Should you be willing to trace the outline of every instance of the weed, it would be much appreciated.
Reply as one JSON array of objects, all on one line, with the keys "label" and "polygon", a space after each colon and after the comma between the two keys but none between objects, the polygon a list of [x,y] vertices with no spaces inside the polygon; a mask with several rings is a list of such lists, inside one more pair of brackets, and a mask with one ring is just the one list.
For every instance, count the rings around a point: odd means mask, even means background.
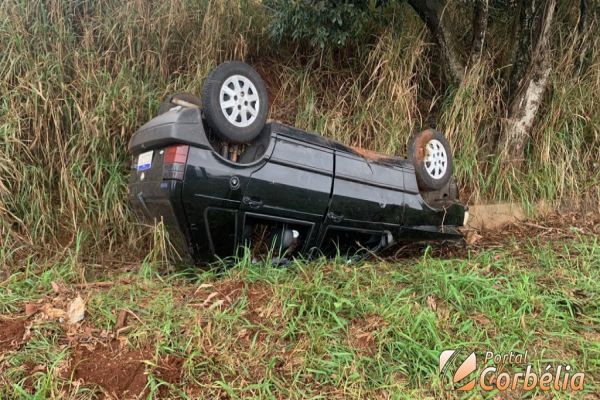
[{"label": "weed", "polygon": [[[106,271],[101,280],[109,279],[116,284],[103,288],[86,290],[82,297],[88,299],[85,325],[63,346],[69,327],[35,318],[30,325],[31,335],[18,352],[6,354],[1,395],[11,398],[33,393],[31,384],[47,397],[62,390],[74,398],[85,398],[98,390],[88,384],[79,385],[68,375],[55,370],[68,371],[81,343],[95,344],[98,350],[115,334],[120,312],[126,309],[127,317],[119,335],[125,354],[132,348],[145,355],[149,393],[194,398],[228,394],[232,398],[379,397],[438,397],[444,395],[438,376],[438,359],[440,351],[461,346],[481,352],[527,351],[536,369],[548,362],[568,363],[576,370],[586,372],[585,395],[597,392],[599,350],[596,329],[600,321],[597,310],[600,249],[595,235],[581,235],[571,239],[542,241],[536,238],[515,248],[496,248],[471,251],[463,259],[438,259],[427,250],[422,256],[389,263],[372,261],[352,264],[322,260],[310,264],[299,262],[293,268],[242,262],[223,271],[197,273],[193,279],[181,273],[135,279],[135,273]],[[18,313],[24,302],[49,297],[47,280],[64,278],[67,261],[50,267],[43,276],[16,275],[8,284],[13,304],[2,312]],[[164,382],[164,358],[177,360],[170,376],[177,381]],[[556,392],[556,398],[569,398],[568,394]],[[46,366],[32,374],[35,365]]]}]

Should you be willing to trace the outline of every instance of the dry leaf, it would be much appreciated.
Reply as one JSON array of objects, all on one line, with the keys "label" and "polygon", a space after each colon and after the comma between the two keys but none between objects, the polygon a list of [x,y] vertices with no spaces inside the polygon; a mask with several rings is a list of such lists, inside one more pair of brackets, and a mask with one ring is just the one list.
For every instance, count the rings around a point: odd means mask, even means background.
[{"label": "dry leaf", "polygon": [[482,325],[486,325],[490,324],[491,321],[484,315],[482,314],[475,314],[472,318],[474,321]]},{"label": "dry leaf", "polygon": [[213,303],[209,308],[211,310],[221,306],[224,304],[224,300],[222,299],[220,299]]},{"label": "dry leaf", "polygon": [[77,296],[69,305],[67,313],[68,315],[68,319],[69,323],[74,324],[78,323],[84,319],[85,309],[85,304],[83,300],[80,296]]},{"label": "dry leaf", "polygon": [[437,307],[437,304],[434,296],[430,295],[431,296],[428,296],[426,301],[427,303],[427,304],[431,310],[436,311]]},{"label": "dry leaf", "polygon": [[126,310],[121,310],[119,313],[115,327],[116,332],[117,331],[124,327],[125,327],[128,313],[127,312]]},{"label": "dry leaf", "polygon": [[25,314],[28,316],[30,316],[38,312],[39,311],[41,306],[39,304],[33,303],[27,303],[25,306]]},{"label": "dry leaf", "polygon": [[45,372],[46,370],[46,366],[44,365],[37,365],[29,372],[32,374],[38,372]]},{"label": "dry leaf", "polygon": [[42,307],[41,309],[43,313],[47,318],[52,319],[59,319],[64,317],[65,315],[65,311],[61,309],[52,307],[52,305],[48,303],[45,303]]},{"label": "dry leaf", "polygon": [[52,281],[51,284],[52,289],[55,293],[59,293],[61,292],[61,288],[59,284],[54,281]]},{"label": "dry leaf", "polygon": [[465,242],[469,245],[471,245],[482,239],[483,237],[474,231],[469,231],[466,233]]},{"label": "dry leaf", "polygon": [[194,295],[198,294],[199,291],[203,289],[209,288],[215,286],[212,284],[204,283],[200,285],[199,285],[197,289],[194,291]]},{"label": "dry leaf", "polygon": [[202,305],[203,306],[207,306],[213,298],[219,295],[219,293],[218,292],[214,292],[210,294],[209,294],[205,300],[204,301]]}]

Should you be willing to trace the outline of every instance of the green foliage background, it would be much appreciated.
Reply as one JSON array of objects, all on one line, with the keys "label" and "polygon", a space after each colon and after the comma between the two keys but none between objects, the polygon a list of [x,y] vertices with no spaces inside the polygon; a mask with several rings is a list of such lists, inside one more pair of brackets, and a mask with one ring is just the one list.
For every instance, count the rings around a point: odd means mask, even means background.
[{"label": "green foliage background", "polygon": [[[106,254],[118,250],[135,253],[145,241],[146,230],[138,227],[126,203],[126,183],[130,159],[125,148],[134,130],[154,115],[163,96],[178,90],[200,93],[204,77],[218,63],[233,59],[247,60],[264,76],[272,100],[271,117],[347,143],[402,156],[410,134],[434,122],[449,138],[455,150],[456,174],[468,202],[506,200],[533,202],[542,198],[556,203],[585,200],[596,205],[600,190],[597,153],[600,147],[600,48],[598,35],[590,35],[589,66],[581,76],[575,73],[577,34],[573,28],[576,17],[568,6],[561,6],[553,50],[554,68],[552,84],[528,150],[524,171],[499,166],[489,146],[502,117],[501,62],[511,30],[499,18],[490,27],[486,58],[468,70],[464,83],[457,87],[443,83],[435,49],[422,23],[405,3],[391,2],[379,10],[349,38],[341,30],[331,39],[317,30],[311,43],[302,36],[290,38],[283,24],[291,23],[273,8],[256,0],[211,0],[131,1],[7,0],[0,3],[0,263],[11,265],[30,251],[59,252],[78,243],[90,251],[86,254]],[[371,2],[361,8],[342,1],[340,7],[320,18],[346,21],[357,13],[371,12]],[[467,15],[450,10],[448,18],[456,19],[458,31]],[[332,50],[324,43],[345,39],[346,45]],[[303,2],[291,2],[293,7],[300,7]]]}]

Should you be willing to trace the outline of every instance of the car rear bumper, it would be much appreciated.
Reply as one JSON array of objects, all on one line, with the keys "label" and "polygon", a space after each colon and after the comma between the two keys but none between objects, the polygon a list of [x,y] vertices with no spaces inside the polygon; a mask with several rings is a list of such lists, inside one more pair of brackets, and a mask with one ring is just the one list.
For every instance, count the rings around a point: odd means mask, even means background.
[{"label": "car rear bumper", "polygon": [[196,108],[192,109],[179,109],[175,108],[163,114],[162,114],[148,122],[135,132],[129,143],[129,151],[134,155],[147,150],[164,147],[174,144],[186,144],[203,148],[212,148],[207,138],[202,121],[202,117],[201,110]]}]

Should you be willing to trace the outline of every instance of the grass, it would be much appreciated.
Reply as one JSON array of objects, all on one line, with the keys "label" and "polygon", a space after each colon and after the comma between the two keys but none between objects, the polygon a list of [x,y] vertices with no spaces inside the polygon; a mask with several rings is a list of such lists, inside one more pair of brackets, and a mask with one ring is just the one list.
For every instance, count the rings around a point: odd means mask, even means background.
[{"label": "grass", "polygon": [[[0,398],[94,398],[99,387],[79,384],[69,373],[82,345],[111,340],[123,309],[129,319],[120,335],[125,348],[146,352],[150,397],[168,388],[173,397],[292,398],[416,398],[445,396],[436,373],[440,350],[462,345],[481,351],[529,350],[535,363],[558,359],[588,373],[586,395],[598,393],[598,263],[599,243],[592,235],[546,242],[516,240],[498,248],[473,251],[461,258],[442,260],[429,253],[417,258],[349,265],[340,260],[297,264],[285,269],[251,264],[247,258],[227,271],[176,270],[168,264],[169,245],[163,227],[138,226],[125,200],[130,158],[126,146],[133,132],[156,113],[161,98],[178,90],[200,93],[205,76],[218,63],[236,58],[250,62],[265,77],[272,103],[270,116],[339,141],[401,156],[411,133],[434,122],[448,137],[454,149],[457,181],[470,202],[503,200],[597,205],[600,198],[600,169],[596,158],[600,147],[600,43],[597,35],[590,35],[589,66],[581,76],[575,70],[578,38],[568,13],[558,18],[553,54],[552,88],[545,97],[543,112],[532,135],[523,170],[499,165],[492,143],[504,116],[504,46],[511,33],[491,21],[485,58],[470,69],[459,87],[442,83],[435,49],[423,26],[405,4],[394,7],[399,29],[378,29],[370,41],[347,52],[314,51],[299,45],[275,45],[267,35],[268,11],[256,0],[86,1],[7,0],[0,3],[0,279],[0,315],[22,315],[26,303],[55,301],[59,309],[79,291],[88,305],[83,329],[72,331],[54,318],[31,317],[31,333],[19,351],[0,361]],[[183,361],[181,386],[164,383],[157,371],[167,353]],[[109,287],[86,286],[87,281],[113,281]],[[62,284],[59,294],[53,291],[52,282]]]},{"label": "grass", "polygon": [[[58,302],[57,298],[71,298],[78,292],[86,299],[86,318],[82,328],[74,330],[63,324],[37,316],[31,319],[31,335],[19,352],[8,354],[4,362],[0,398],[26,398],[36,389],[38,398],[90,398],[99,391],[93,384],[77,382],[63,373],[72,367],[74,350],[84,343],[107,342],[115,331],[120,309],[129,312],[128,328],[119,336],[124,348],[147,349],[148,397],[159,395],[186,398],[437,398],[446,396],[437,372],[439,352],[462,346],[479,352],[528,352],[532,364],[539,369],[552,362],[566,364],[587,373],[585,391],[572,394],[557,391],[554,398],[593,398],[598,391],[600,352],[597,327],[600,322],[598,280],[600,245],[597,236],[576,234],[562,240],[512,239],[503,247],[472,248],[460,258],[440,259],[427,248],[422,255],[391,262],[374,260],[352,265],[342,260],[298,262],[287,268],[242,263],[224,271],[181,270],[167,274],[159,272],[155,263],[140,271],[99,271],[94,274],[98,281],[112,281],[109,287],[75,286],[81,281],[68,265],[70,260],[45,270],[35,265],[12,277],[0,302],[2,313],[20,314],[25,302]],[[156,373],[156,366],[165,355],[181,358],[181,376],[179,382],[164,383]],[[29,378],[25,372],[38,365],[45,367]],[[59,283],[63,289],[59,294],[53,292],[51,281]]]},{"label": "grass", "polygon": [[454,149],[457,181],[471,202],[507,200],[533,202],[597,204],[600,188],[596,156],[600,148],[598,110],[600,95],[600,55],[597,35],[590,35],[589,67],[581,75],[575,72],[579,36],[573,31],[567,6],[557,23],[552,84],[530,144],[524,170],[499,165],[492,147],[506,109],[503,96],[504,52],[509,24],[491,24],[486,58],[469,70],[460,86],[443,84],[435,51],[423,25],[406,4],[390,7],[399,29],[378,27],[369,41],[350,50],[335,52],[313,50],[289,43],[276,46],[268,36],[269,11],[259,2],[252,0],[189,0],[126,2],[113,0],[91,1],[8,0],[0,4],[0,127],[0,263],[8,272],[18,250],[35,248],[35,252],[60,251],[80,235],[88,254],[103,254],[124,248],[142,248],[149,230],[138,228],[124,199],[130,158],[126,148],[132,133],[155,114],[162,97],[179,90],[200,93],[205,76],[218,63],[235,58],[249,61],[265,78],[272,100],[271,117],[346,143],[401,156],[411,134],[433,124],[446,133]]}]

